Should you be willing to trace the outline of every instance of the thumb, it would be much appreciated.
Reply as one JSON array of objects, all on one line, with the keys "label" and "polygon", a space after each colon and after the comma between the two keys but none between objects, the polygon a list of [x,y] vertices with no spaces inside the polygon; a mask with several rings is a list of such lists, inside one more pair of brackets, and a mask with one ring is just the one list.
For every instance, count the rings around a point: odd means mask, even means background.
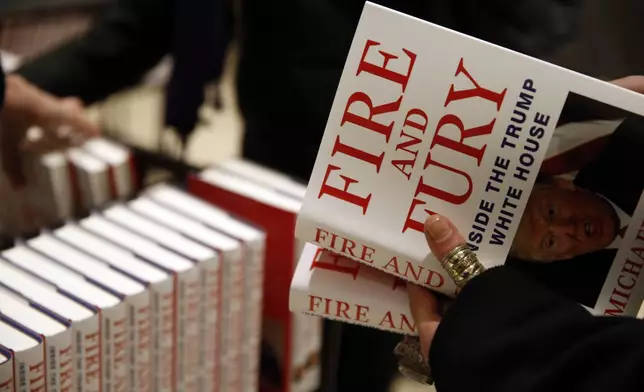
[{"label": "thumb", "polygon": [[425,221],[424,231],[427,242],[434,256],[439,260],[443,258],[448,253],[458,246],[465,243],[463,236],[459,232],[451,221],[447,218],[437,214],[434,214]]}]

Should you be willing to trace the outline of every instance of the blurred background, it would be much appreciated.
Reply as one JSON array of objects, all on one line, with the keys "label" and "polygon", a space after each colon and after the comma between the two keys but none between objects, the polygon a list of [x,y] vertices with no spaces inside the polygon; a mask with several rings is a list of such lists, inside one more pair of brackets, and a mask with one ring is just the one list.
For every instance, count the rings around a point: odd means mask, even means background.
[{"label": "blurred background", "polygon": [[[644,73],[644,53],[639,45],[644,33],[644,25],[641,21],[644,14],[644,2],[633,0],[613,1],[587,0],[582,3],[580,24],[575,38],[544,58],[548,61],[601,79],[610,79],[627,75]],[[10,70],[86,32],[117,0],[0,0],[0,48],[6,69]],[[108,135],[129,145],[171,157],[180,157],[181,145],[177,135],[165,128],[163,115],[165,86],[171,75],[172,59],[165,58],[135,86],[88,107],[88,113]],[[244,126],[237,102],[235,78],[237,71],[239,42],[236,35],[227,51],[224,73],[221,79],[206,89],[206,101],[200,111],[198,124],[188,139],[183,159],[190,165],[202,167],[239,155]],[[401,380],[393,386],[394,391],[429,390],[424,387]]]}]

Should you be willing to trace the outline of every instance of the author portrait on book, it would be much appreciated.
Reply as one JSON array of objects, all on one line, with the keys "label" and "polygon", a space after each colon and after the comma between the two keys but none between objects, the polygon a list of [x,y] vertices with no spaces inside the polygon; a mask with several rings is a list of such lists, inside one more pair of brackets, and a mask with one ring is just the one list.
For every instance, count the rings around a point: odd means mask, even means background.
[{"label": "author portrait on book", "polygon": [[630,225],[642,226],[642,212],[639,206],[644,188],[644,177],[637,174],[637,169],[644,164],[644,117],[608,105],[574,93],[570,93],[562,112],[552,144],[558,143],[563,151],[544,162],[520,223],[511,249],[508,264],[531,274],[550,287],[593,309],[600,301],[606,301],[608,311],[623,312],[644,263],[644,254],[637,249],[644,248],[644,230],[638,230],[635,240],[625,245],[623,239]]}]

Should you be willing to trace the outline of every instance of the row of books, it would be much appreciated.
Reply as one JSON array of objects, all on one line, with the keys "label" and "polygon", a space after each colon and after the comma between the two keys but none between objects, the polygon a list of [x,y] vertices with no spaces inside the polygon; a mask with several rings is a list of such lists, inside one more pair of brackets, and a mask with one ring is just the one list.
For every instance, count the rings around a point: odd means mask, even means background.
[{"label": "row of books", "polygon": [[64,151],[55,151],[44,154],[26,154],[23,165],[27,183],[21,188],[14,187],[3,174],[0,178],[0,193],[3,203],[0,213],[3,234],[7,236],[16,236],[25,234],[84,213],[114,200],[123,200],[132,196],[136,188],[136,173],[131,152],[122,145],[105,138],[93,138],[79,147],[70,148]]},{"label": "row of books", "polygon": [[318,318],[288,312],[289,283],[303,246],[291,235],[305,187],[285,177],[245,161],[232,161],[192,176],[188,182],[188,193],[166,184],[152,186],[130,201],[117,201],[58,227],[49,227],[0,253],[0,367],[0,390],[97,391],[313,391],[320,385],[321,322]]}]

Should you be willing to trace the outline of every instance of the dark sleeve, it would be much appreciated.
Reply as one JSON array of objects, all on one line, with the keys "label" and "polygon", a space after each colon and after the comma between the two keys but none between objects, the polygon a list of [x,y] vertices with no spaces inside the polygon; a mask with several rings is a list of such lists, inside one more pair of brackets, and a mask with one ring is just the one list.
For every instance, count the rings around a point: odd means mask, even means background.
[{"label": "dark sleeve", "polygon": [[17,72],[37,86],[58,96],[77,96],[87,103],[91,103],[138,82],[145,73],[158,63],[169,50],[173,26],[172,21],[170,0],[119,0],[88,33],[22,66]]},{"label": "dark sleeve", "polygon": [[644,391],[644,323],[640,320],[622,317],[594,317],[579,305],[544,288],[518,272],[506,267],[500,267],[487,271],[469,284],[447,312],[436,333],[430,353],[430,362],[438,390],[443,392],[490,391],[500,392],[573,390],[578,391]]}]

